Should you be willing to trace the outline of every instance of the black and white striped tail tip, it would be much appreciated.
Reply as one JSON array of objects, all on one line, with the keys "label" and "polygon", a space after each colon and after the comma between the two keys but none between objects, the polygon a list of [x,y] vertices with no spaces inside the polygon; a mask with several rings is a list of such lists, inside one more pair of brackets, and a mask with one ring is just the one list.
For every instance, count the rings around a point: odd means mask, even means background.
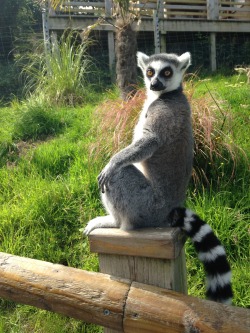
[{"label": "black and white striped tail tip", "polygon": [[184,230],[187,236],[190,237],[198,254],[198,257],[203,264],[206,272],[207,284],[207,290],[206,294],[208,299],[225,304],[231,304],[233,295],[231,283],[231,271],[224,248],[219,240],[214,233],[211,227],[190,210],[185,208],[177,208],[172,211],[170,215],[173,227],[179,227]]}]

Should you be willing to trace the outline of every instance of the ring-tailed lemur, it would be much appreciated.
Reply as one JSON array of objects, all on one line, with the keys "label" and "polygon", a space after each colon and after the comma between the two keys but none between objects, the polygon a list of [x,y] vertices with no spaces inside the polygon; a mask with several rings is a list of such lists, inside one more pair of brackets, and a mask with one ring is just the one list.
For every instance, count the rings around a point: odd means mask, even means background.
[{"label": "ring-tailed lemur", "polygon": [[101,190],[103,204],[110,215],[93,219],[86,225],[85,234],[89,234],[95,228],[116,227],[126,230],[149,227],[180,226],[192,240],[206,269],[208,285],[207,294],[210,299],[229,304],[232,297],[231,280],[231,271],[223,248],[210,227],[192,212],[182,207],[185,199],[187,186],[192,172],[193,156],[193,139],[191,121],[191,113],[189,104],[182,90],[182,84],[183,74],[190,64],[190,53],[185,53],[180,56],[173,54],[159,54],[150,56],[137,52],[138,64],[143,73],[147,91],[147,97],[134,132],[133,140],[131,144],[113,156],[98,177],[99,186]]}]

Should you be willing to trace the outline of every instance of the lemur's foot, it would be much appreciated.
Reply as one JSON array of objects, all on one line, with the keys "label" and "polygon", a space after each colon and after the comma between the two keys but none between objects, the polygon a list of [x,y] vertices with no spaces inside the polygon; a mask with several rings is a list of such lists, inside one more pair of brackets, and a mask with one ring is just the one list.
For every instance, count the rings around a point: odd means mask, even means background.
[{"label": "lemur's foot", "polygon": [[94,229],[101,228],[117,228],[119,227],[112,217],[113,216],[107,215],[109,216],[100,216],[93,219],[88,222],[83,232],[85,235],[89,235]]}]

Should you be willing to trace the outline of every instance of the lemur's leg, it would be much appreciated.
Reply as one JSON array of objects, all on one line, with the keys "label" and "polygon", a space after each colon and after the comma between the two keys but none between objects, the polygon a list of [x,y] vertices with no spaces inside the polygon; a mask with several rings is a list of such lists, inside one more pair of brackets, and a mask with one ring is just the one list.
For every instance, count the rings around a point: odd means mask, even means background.
[{"label": "lemur's leg", "polygon": [[88,235],[91,231],[97,228],[118,228],[119,226],[112,216],[110,215],[106,215],[108,216],[100,216],[93,219],[89,221],[84,230],[84,234]]},{"label": "lemur's leg", "polygon": [[128,230],[138,228],[142,226],[147,227],[153,226],[156,221],[158,226],[160,226],[164,213],[162,209],[164,204],[146,177],[132,164],[121,169],[110,181],[102,196],[103,203],[106,209],[113,217],[121,229]]}]

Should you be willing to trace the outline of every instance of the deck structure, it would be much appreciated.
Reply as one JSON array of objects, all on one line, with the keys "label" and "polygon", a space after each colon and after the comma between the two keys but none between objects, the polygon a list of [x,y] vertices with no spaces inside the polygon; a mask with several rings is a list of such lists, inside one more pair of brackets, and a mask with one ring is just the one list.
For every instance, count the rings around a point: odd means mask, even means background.
[{"label": "deck structure", "polygon": [[[154,32],[155,36],[155,52],[164,52],[166,49],[166,34],[169,32],[203,32],[210,33],[210,50],[211,70],[216,70],[216,33],[227,32],[250,33],[250,0],[175,0],[130,0],[130,9],[138,19],[134,20],[134,28],[139,31],[147,31]],[[49,38],[49,36],[57,31],[68,28],[81,30],[97,23],[99,17],[103,18],[103,22],[94,26],[94,30],[107,31],[109,52],[109,62],[111,67],[114,62],[114,21],[113,4],[112,0],[72,1],[70,0],[66,1],[55,9],[52,9],[48,0],[43,14],[44,30],[45,38]]]}]

